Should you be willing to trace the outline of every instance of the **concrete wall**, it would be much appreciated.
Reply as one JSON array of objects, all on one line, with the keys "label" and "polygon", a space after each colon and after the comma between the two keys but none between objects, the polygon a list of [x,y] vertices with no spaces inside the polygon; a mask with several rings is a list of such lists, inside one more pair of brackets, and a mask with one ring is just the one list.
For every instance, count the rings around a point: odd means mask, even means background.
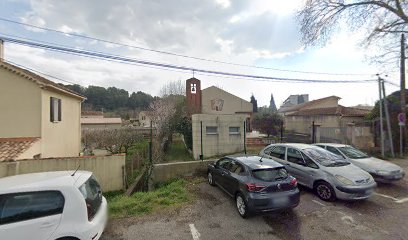
[{"label": "concrete wall", "polygon": [[[74,98],[52,91],[46,90],[42,90],[41,101],[42,101],[41,122],[41,133],[42,151],[41,158],[58,157],[72,157],[79,156],[81,149],[81,128],[80,124],[81,110],[81,100]],[[61,112],[62,120],[59,122],[50,122],[50,97],[61,99]]]},{"label": "concrete wall", "polygon": [[87,157],[68,158],[46,159],[23,160],[12,162],[0,162],[0,178],[3,177],[29,173],[53,171],[61,171],[70,170],[74,171],[80,164],[80,170],[85,170],[93,172],[95,176],[96,176],[104,191],[114,191],[123,189],[124,184],[122,168],[125,164],[125,155],[113,155],[115,156]]},{"label": "concrete wall", "polygon": [[156,183],[165,182],[173,179],[179,177],[183,177],[188,176],[206,174],[208,164],[217,161],[213,159],[211,160],[197,161],[181,162],[169,163],[159,164],[155,164],[153,170],[151,177],[152,183]]},{"label": "concrete wall", "polygon": [[314,103],[309,106],[302,107],[301,110],[311,109],[322,108],[337,107],[338,105],[339,98],[335,97],[331,97],[323,100],[321,98],[319,101]]},{"label": "concrete wall", "polygon": [[289,131],[293,131],[298,133],[309,134],[311,133],[311,127],[314,120],[315,124],[315,125],[319,125],[322,127],[329,127],[331,128],[340,127],[340,117],[338,116],[285,116],[284,120],[285,122],[285,129]]},{"label": "concrete wall", "polygon": [[1,112],[0,121],[0,138],[34,137],[40,137],[41,133],[41,90],[37,84],[5,69],[0,66],[0,108]]},{"label": "concrete wall", "polygon": [[[196,114],[192,116],[193,149],[193,157],[198,160],[201,153],[201,145],[203,145],[203,152],[204,158],[232,153],[243,152],[244,148],[244,122],[249,115],[245,114],[215,115],[209,114]],[[229,127],[239,127],[239,133],[235,134],[230,134]],[[207,132],[207,127],[217,127],[218,130],[216,134]],[[200,122],[202,122],[203,130],[202,143],[201,140],[201,133]]]},{"label": "concrete wall", "polygon": [[[202,114],[230,114],[246,112],[251,113],[253,109],[252,103],[249,102],[225,91],[213,86],[202,90]],[[223,100],[223,105],[221,111],[213,110],[211,104],[211,100],[215,100],[213,99],[218,99]]]},{"label": "concrete wall", "polygon": [[82,130],[89,129],[118,129],[122,127],[122,124],[120,123],[116,124],[81,124],[81,128]]}]

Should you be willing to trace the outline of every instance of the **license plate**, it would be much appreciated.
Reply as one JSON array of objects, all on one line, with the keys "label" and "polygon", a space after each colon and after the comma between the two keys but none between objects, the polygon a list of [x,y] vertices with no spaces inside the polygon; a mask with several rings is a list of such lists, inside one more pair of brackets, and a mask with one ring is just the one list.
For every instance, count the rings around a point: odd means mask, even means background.
[{"label": "license plate", "polygon": [[273,199],[274,204],[279,205],[286,205],[289,201],[288,197],[281,197]]}]

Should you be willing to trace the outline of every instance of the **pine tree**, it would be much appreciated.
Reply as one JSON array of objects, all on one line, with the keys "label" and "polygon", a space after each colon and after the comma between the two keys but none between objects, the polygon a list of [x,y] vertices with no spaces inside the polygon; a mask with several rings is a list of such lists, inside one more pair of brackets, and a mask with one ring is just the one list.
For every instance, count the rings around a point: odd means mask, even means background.
[{"label": "pine tree", "polygon": [[276,113],[277,112],[277,108],[274,100],[273,94],[271,94],[271,98],[269,107],[272,113]]}]

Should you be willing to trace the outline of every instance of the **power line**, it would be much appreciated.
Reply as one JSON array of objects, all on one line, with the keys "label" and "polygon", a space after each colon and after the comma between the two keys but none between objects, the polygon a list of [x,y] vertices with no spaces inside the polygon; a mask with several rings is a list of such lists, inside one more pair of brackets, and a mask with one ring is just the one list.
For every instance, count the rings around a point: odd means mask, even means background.
[{"label": "power line", "polygon": [[231,65],[236,66],[253,68],[286,72],[322,75],[327,75],[350,76],[370,76],[374,74],[343,73],[331,73],[325,72],[303,71],[285,69],[281,69],[268,67],[264,67],[253,65],[242,64],[230,62],[208,59],[191,56],[153,49],[127,44],[120,43],[112,41],[89,36],[81,34],[71,33],[49,28],[37,26],[32,24],[24,23],[0,17],[0,21],[2,21],[34,28],[66,35],[88,39],[120,46],[142,50],[147,51],[163,54],[186,58],[203,61]]},{"label": "power line", "polygon": [[192,68],[194,67],[181,66],[163,63],[154,62],[143,60],[139,60],[121,56],[89,51],[70,48],[54,46],[47,44],[43,44],[30,41],[26,41],[13,38],[6,37],[2,37],[3,39],[12,43],[38,48],[45,49],[53,51],[61,52],[70,54],[73,53],[83,56],[90,56],[95,57],[100,59],[104,59],[111,60],[119,62],[127,62],[158,67],[173,69],[191,72],[193,71],[198,72],[209,74],[219,75],[226,76],[247,78],[254,79],[258,79],[271,80],[285,82],[291,81],[296,82],[305,82],[328,83],[356,83],[373,82],[377,81],[372,79],[352,80],[326,80],[304,79],[285,78],[254,75],[243,74],[224,72],[211,70]]}]

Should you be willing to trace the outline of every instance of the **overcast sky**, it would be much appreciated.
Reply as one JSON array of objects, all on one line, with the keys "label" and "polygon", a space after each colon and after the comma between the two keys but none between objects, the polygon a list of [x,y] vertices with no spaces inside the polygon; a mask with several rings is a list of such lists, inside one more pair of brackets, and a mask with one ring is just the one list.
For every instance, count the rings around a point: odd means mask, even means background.
[{"label": "overcast sky", "polygon": [[[163,63],[168,63],[202,69],[254,75],[308,79],[335,79],[340,80],[363,79],[376,79],[375,74],[380,71],[378,66],[370,65],[365,57],[365,50],[359,47],[360,33],[338,32],[326,47],[304,47],[301,43],[298,23],[296,22],[295,13],[302,1],[240,0],[127,0],[95,0],[91,1],[77,0],[62,1],[46,0],[1,0],[0,5],[0,17],[66,32],[81,34],[125,44],[202,58],[241,64],[288,70],[337,73],[368,74],[355,76],[343,76],[297,73],[229,65],[167,55],[49,32],[0,21],[0,35],[6,34],[78,48]],[[113,86],[125,89],[130,92],[143,91],[157,96],[163,84],[170,81],[185,80],[193,76],[191,72],[177,72],[132,65],[128,65],[58,53],[6,43],[5,48],[5,59],[84,86],[95,85],[107,87]],[[346,106],[361,104],[373,104],[378,98],[378,85],[374,83],[337,84],[307,83],[281,83],[210,76],[195,74],[202,82],[203,88],[214,85],[243,98],[249,100],[252,93],[258,101],[258,106],[268,105],[272,93],[278,106],[291,94],[309,94],[310,100],[333,95],[341,97],[340,103]],[[397,76],[392,68],[389,73],[390,81],[398,83]],[[387,86],[387,93],[397,90],[397,87]]]}]

